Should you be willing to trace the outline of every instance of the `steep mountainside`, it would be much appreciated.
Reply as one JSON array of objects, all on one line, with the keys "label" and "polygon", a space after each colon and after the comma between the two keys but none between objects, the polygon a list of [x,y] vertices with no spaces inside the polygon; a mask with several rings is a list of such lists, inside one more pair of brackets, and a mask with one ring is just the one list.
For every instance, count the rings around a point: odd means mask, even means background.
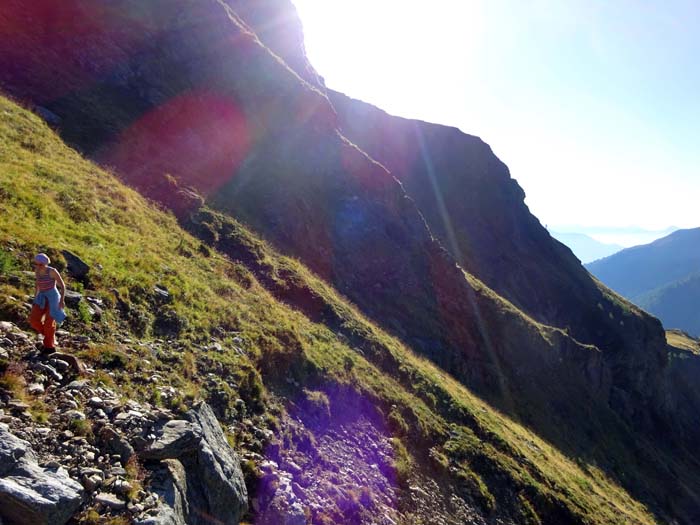
[{"label": "steep mountainside", "polygon": [[[186,232],[168,215],[68,148],[35,116],[0,97],[0,330],[0,431],[3,437],[0,458],[0,517],[8,524],[69,523],[201,524],[197,513],[183,510],[210,501],[209,517],[228,524],[249,506],[252,523],[370,524],[378,519],[403,524],[512,523],[651,524],[657,519],[601,468],[566,456],[518,423],[491,408],[463,386],[383,332],[298,263],[280,256],[235,221],[201,207],[190,227],[225,234],[209,242],[232,253],[231,261]],[[59,336],[61,349],[80,358],[38,356],[26,333],[7,320],[24,327],[33,280],[22,269],[39,248],[49,252],[72,288],[68,320]],[[643,470],[655,471],[670,459],[661,455],[653,467],[635,464],[634,435],[610,413],[606,414],[608,443],[594,461],[614,457],[643,492],[663,494],[666,487]],[[250,504],[242,491],[227,493],[205,465],[220,430],[200,401],[208,401],[243,461]],[[41,465],[10,474],[6,469],[8,446]],[[70,499],[35,484],[55,472]],[[558,331],[540,327],[554,354],[566,338]],[[183,474],[180,462],[187,467],[187,490],[175,497],[172,487]],[[652,444],[640,442],[648,462],[657,457]],[[62,359],[75,363],[76,371],[55,371]],[[38,492],[15,492],[13,483],[25,483]],[[582,409],[596,402],[581,392]],[[514,326],[528,322],[513,311]],[[196,432],[204,433],[206,441],[192,443]],[[100,484],[114,471],[118,482]],[[679,489],[669,481],[669,498]],[[87,267],[71,264],[78,255]],[[94,458],[105,455],[112,458],[107,464]]]},{"label": "steep mountainside", "polygon": [[610,256],[622,250],[623,246],[615,244],[602,243],[587,235],[579,233],[569,233],[550,231],[553,237],[569,247],[578,258],[585,264]]},{"label": "steep mountainside", "polygon": [[668,328],[678,328],[700,335],[700,314],[697,307],[700,296],[700,227],[695,229],[679,230],[650,244],[627,249],[610,257],[587,265],[588,270],[610,287],[636,304],[660,318]]},{"label": "steep mountainside", "polygon": [[635,301],[638,305],[661,319],[665,326],[671,328],[676,327],[686,331],[695,336],[700,336],[700,310],[698,306],[700,302],[700,271],[673,282],[638,296]]},{"label": "steep mountainside", "polygon": [[[273,380],[288,369],[279,391],[289,400],[284,384],[312,390],[310,398],[325,404],[318,392],[329,371],[344,379],[325,396],[342,401],[346,384],[425,386],[421,370],[429,370],[430,387],[420,395],[407,386],[400,404],[384,391],[368,396],[388,413],[416,394],[425,404],[425,415],[400,414],[410,441],[432,445],[449,435],[442,454],[481,465],[496,478],[504,474],[516,484],[494,496],[508,520],[530,505],[543,523],[576,523],[594,519],[598,506],[576,493],[572,501],[549,482],[543,482],[556,496],[533,496],[538,502],[517,503],[519,483],[532,474],[511,476],[505,464],[474,456],[473,449],[490,442],[489,431],[469,429],[475,438],[451,440],[463,431],[450,427],[475,420],[449,392],[464,387],[594,471],[598,468],[663,519],[692,523],[699,505],[692,489],[697,470],[687,447],[700,432],[696,424],[699,401],[691,389],[677,392],[669,372],[673,366],[660,323],[593,280],[567,248],[552,239],[525,207],[522,190],[484,142],[453,129],[390,117],[375,108],[327,91],[304,57],[300,28],[290,3],[282,0],[250,1],[121,0],[107,3],[41,0],[31,3],[8,0],[0,14],[0,86],[44,116],[70,144],[117,173],[120,178],[176,214],[180,224],[211,248],[244,265],[262,287],[299,311],[280,333],[268,326],[260,336],[257,366]],[[488,510],[493,505],[477,478],[466,471],[462,476]],[[275,253],[250,235],[251,230],[310,268],[318,276]],[[396,340],[379,331],[328,287],[329,283]],[[221,315],[204,306],[194,314],[216,323]],[[404,344],[433,361],[442,371],[411,356]],[[300,325],[320,336],[309,339]],[[540,460],[522,460],[538,470]],[[142,271],[133,280],[153,279]],[[288,315],[267,305],[271,315]],[[454,474],[451,461],[438,461]]]}]

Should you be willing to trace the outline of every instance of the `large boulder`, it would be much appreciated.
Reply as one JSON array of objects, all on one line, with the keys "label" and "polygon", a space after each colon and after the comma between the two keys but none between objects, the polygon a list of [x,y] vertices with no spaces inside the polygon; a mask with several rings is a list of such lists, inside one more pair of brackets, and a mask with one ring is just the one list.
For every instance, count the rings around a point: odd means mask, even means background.
[{"label": "large boulder", "polygon": [[152,470],[151,485],[150,489],[160,497],[161,503],[156,514],[141,521],[136,525],[188,525],[187,518],[190,513],[187,497],[187,482],[185,470],[178,460],[164,460]]},{"label": "large boulder", "polygon": [[156,430],[156,440],[141,452],[141,457],[148,460],[161,459],[176,459],[195,452],[201,446],[202,438],[202,432],[200,427],[185,420],[170,420],[158,426]]},{"label": "large boulder", "polygon": [[78,509],[82,495],[82,486],[62,469],[52,471],[39,467],[36,456],[29,443],[14,436],[5,425],[0,424],[0,521],[6,525],[64,525]]},{"label": "large boulder", "polygon": [[79,257],[68,250],[62,250],[62,254],[66,261],[67,272],[74,278],[82,282],[87,277],[91,267]]},{"label": "large boulder", "polygon": [[207,525],[214,523],[225,525],[237,525],[247,509],[247,493],[238,457],[227,441],[210,407],[205,403],[201,403],[186,414],[188,420],[173,420],[160,424],[154,431],[157,439],[139,453],[144,460],[162,460],[152,467],[154,478],[152,489],[161,496],[162,504],[158,514],[146,522],[150,525]]}]

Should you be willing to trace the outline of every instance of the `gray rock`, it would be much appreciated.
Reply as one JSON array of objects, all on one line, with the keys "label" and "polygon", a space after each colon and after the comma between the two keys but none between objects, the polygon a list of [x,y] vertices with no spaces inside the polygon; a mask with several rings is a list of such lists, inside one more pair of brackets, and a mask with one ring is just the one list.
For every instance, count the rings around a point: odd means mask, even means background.
[{"label": "gray rock", "polygon": [[[228,443],[214,414],[209,406],[205,403],[201,403],[198,407],[188,412],[188,418],[201,427],[203,436],[202,442],[195,457],[183,458],[183,464],[188,474],[196,470],[199,474],[196,479],[199,483],[201,492],[205,499],[209,513],[216,517],[225,525],[237,525],[247,509],[247,492],[240,466],[240,460]],[[205,521],[197,515],[192,522],[195,525],[206,525]],[[193,482],[187,485],[194,491]]]},{"label": "gray rock", "polygon": [[93,407],[100,408],[104,407],[104,403],[103,399],[97,396],[93,396],[88,400],[88,404]]},{"label": "gray rock", "polygon": [[101,485],[102,481],[101,477],[97,475],[93,475],[91,476],[87,476],[82,478],[82,483],[84,488],[89,492],[95,491],[97,487]]},{"label": "gray rock", "polygon": [[18,438],[9,432],[9,427],[5,424],[0,423],[0,476],[5,476],[13,470],[19,461],[25,460],[31,462],[36,462],[37,459],[29,443]]},{"label": "gray rock", "polygon": [[132,485],[128,481],[121,479],[116,479],[112,486],[112,490],[117,494],[121,495],[125,495],[132,490]]},{"label": "gray rock", "polygon": [[86,418],[85,413],[81,411],[77,410],[68,410],[68,411],[64,413],[64,415],[67,419],[74,420],[85,420]]},{"label": "gray rock", "polygon": [[151,525],[208,525],[213,522],[225,525],[237,525],[247,509],[247,493],[239,463],[239,459],[228,443],[210,407],[204,402],[186,414],[189,421],[171,421],[157,429],[158,439],[146,451],[146,456],[155,459],[164,454],[170,458],[157,473],[159,480],[157,492],[162,496],[164,502]]},{"label": "gray rock", "polygon": [[36,456],[28,443],[11,434],[5,425],[0,425],[0,518],[11,523],[39,525],[62,525],[68,521],[78,508],[81,502],[82,488],[78,482],[70,478],[64,470],[59,468],[54,472],[39,467]]},{"label": "gray rock", "polygon": [[93,317],[97,320],[101,319],[104,313],[104,310],[100,307],[96,305],[92,304],[88,307],[88,311],[92,317]]},{"label": "gray rock", "polygon": [[7,321],[0,321],[0,332],[3,333],[7,333],[11,332],[16,331],[18,330],[17,326],[11,322]]},{"label": "gray rock", "polygon": [[306,525],[306,517],[303,506],[294,493],[289,483],[280,483],[279,487],[274,494],[270,502],[262,514],[259,521],[260,525]]},{"label": "gray rock", "polygon": [[[76,374],[80,374],[85,370],[78,358],[73,355],[61,352],[57,352],[52,355],[52,358],[60,362],[66,363],[72,370]],[[80,383],[80,381],[72,381],[69,386],[76,383]]]},{"label": "gray rock", "polygon": [[165,460],[153,473],[150,489],[161,497],[162,503],[156,507],[157,514],[144,521],[139,522],[143,525],[187,525],[186,518],[189,514],[190,510],[187,499],[187,482],[185,470],[181,463],[176,460]]},{"label": "gray rock", "polygon": [[63,377],[56,369],[49,365],[44,363],[36,363],[35,366],[54,380],[58,382],[62,381]]},{"label": "gray rock", "polygon": [[157,285],[153,289],[154,298],[155,298],[157,302],[161,304],[170,303],[172,299],[170,294],[166,287]]},{"label": "gray rock", "polygon": [[134,450],[128,440],[113,429],[109,427],[104,427],[100,432],[99,436],[101,441],[103,442],[108,452],[109,452],[119,455],[122,463],[126,464],[130,458],[134,455]]},{"label": "gray rock", "polygon": [[63,250],[62,252],[67,264],[67,270],[70,275],[76,279],[83,280],[88,274],[91,267],[76,255],[67,250]]},{"label": "gray rock", "polygon": [[67,306],[73,308],[77,308],[83,297],[81,293],[71,290],[66,290],[65,292],[64,299]]},{"label": "gray rock", "polygon": [[85,379],[81,379],[83,380],[77,380],[73,381],[66,386],[65,388],[68,390],[81,390],[89,386],[89,380]]},{"label": "gray rock", "polygon": [[186,420],[171,420],[162,425],[154,431],[156,434],[156,441],[143,450],[140,455],[145,459],[176,459],[197,449],[202,439],[202,429]]},{"label": "gray rock", "polygon": [[120,510],[126,507],[126,503],[115,495],[107,492],[101,492],[95,495],[94,502],[114,510]]}]

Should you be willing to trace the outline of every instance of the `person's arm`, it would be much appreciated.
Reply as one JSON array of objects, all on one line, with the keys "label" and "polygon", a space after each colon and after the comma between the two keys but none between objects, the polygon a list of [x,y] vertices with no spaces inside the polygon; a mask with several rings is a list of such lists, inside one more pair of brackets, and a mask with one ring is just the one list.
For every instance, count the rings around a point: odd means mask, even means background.
[{"label": "person's arm", "polygon": [[60,292],[60,307],[62,310],[65,306],[64,298],[65,296],[65,284],[62,278],[57,270],[52,269],[52,277],[55,279]]}]

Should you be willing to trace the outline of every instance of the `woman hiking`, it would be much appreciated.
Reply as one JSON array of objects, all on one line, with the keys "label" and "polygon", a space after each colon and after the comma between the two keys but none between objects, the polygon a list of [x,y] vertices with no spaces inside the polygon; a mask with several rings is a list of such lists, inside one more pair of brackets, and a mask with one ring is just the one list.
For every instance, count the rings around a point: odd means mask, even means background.
[{"label": "woman hiking", "polygon": [[58,271],[50,265],[50,259],[45,253],[40,253],[35,256],[33,263],[35,268],[36,285],[35,290],[35,296],[29,320],[31,327],[44,336],[42,353],[55,353],[55,338],[56,326],[64,321],[66,317],[64,300],[65,294],[65,284]]}]

